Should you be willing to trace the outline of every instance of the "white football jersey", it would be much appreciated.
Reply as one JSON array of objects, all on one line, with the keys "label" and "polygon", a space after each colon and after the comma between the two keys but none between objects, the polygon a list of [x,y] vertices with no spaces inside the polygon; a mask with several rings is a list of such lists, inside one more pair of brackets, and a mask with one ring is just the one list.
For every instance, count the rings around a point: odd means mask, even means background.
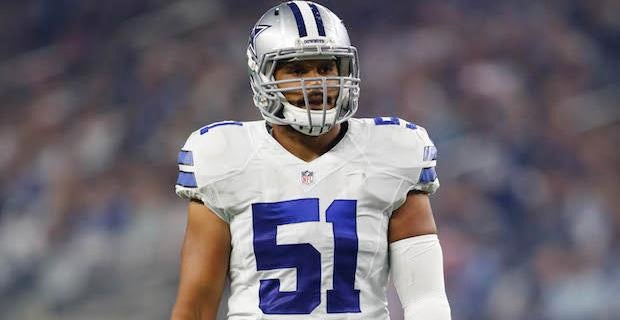
[{"label": "white football jersey", "polygon": [[349,119],[347,132],[334,148],[311,162],[302,161],[284,149],[269,133],[265,121],[245,122],[225,121],[204,127],[190,135],[179,156],[180,173],[175,192],[185,199],[199,199],[230,226],[232,246],[229,271],[231,296],[228,301],[228,319],[389,319],[386,297],[386,287],[389,272],[387,231],[390,216],[405,200],[407,193],[412,190],[432,193],[440,186],[435,171],[436,150],[425,129],[401,119],[380,117],[373,119]]}]

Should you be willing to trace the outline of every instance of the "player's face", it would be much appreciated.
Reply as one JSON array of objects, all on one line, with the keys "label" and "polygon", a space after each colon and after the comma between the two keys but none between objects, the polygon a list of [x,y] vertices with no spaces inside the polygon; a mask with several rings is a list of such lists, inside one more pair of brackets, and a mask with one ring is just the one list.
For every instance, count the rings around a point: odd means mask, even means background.
[{"label": "player's face", "polygon": [[[301,61],[297,61],[280,63],[277,67],[274,74],[275,80],[289,80],[302,78],[331,77],[339,75],[336,61],[332,60],[305,60]],[[308,99],[308,103],[312,109],[323,109],[323,88],[307,89]],[[283,92],[287,100],[292,104],[299,107],[305,108],[305,103],[302,90],[292,90]],[[330,109],[334,107],[338,94],[338,80],[328,80],[326,85],[334,86],[327,89],[327,108]],[[301,81],[292,81],[278,84],[278,88],[282,88],[301,87]],[[306,86],[311,86],[322,85],[321,80],[304,82]]]}]

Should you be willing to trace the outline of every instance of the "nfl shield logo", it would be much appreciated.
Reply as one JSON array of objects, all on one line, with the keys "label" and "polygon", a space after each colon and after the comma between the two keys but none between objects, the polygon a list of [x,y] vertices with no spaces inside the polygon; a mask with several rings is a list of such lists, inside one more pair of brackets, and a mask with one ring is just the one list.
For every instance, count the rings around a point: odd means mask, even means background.
[{"label": "nfl shield logo", "polygon": [[313,183],[313,177],[314,173],[313,172],[308,170],[305,170],[301,172],[301,182],[304,184],[309,185]]}]

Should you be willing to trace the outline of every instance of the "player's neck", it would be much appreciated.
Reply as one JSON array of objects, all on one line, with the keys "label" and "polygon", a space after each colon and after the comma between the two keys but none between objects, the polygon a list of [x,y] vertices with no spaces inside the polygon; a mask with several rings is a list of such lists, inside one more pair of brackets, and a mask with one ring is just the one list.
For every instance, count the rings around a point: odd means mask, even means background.
[{"label": "player's neck", "polygon": [[339,134],[342,129],[342,125],[338,124],[325,134],[318,136],[310,136],[300,133],[289,126],[273,125],[272,132],[273,137],[288,151],[293,155],[304,161],[309,162],[319,157],[330,150],[340,138]]}]

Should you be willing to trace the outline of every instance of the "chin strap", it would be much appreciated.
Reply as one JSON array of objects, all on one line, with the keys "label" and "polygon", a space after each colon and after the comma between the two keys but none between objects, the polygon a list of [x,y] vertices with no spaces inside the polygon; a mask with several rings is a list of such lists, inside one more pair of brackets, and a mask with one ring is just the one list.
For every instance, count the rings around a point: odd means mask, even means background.
[{"label": "chin strap", "polygon": [[[318,136],[327,132],[331,129],[336,117],[336,108],[325,111],[325,115],[323,110],[310,110],[310,114],[308,114],[308,110],[297,107],[287,102],[283,102],[283,115],[286,120],[293,122],[290,126],[302,134],[313,136]],[[309,126],[311,122],[313,126]],[[324,115],[326,119],[323,119]]]}]

